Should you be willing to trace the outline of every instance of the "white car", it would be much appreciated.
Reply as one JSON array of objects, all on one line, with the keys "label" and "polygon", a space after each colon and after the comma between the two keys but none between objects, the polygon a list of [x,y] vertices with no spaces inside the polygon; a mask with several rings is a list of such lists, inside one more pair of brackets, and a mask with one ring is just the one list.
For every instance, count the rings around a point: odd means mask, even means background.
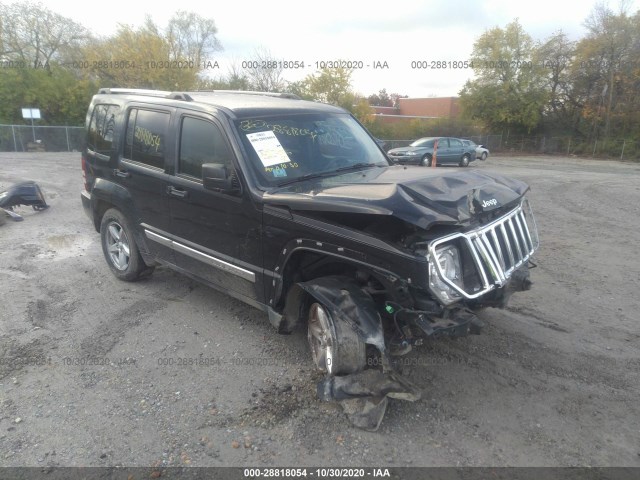
[{"label": "white car", "polygon": [[467,146],[473,148],[475,148],[476,154],[476,158],[479,159],[483,160],[483,161],[487,159],[489,155],[489,151],[487,148],[482,145],[478,145],[473,142],[474,141],[468,140],[462,140],[466,147]]}]

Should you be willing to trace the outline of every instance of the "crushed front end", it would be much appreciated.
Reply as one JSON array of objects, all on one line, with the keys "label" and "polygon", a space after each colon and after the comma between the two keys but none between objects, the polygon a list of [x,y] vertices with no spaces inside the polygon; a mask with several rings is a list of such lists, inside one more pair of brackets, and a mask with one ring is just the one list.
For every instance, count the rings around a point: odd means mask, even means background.
[{"label": "crushed front end", "polygon": [[431,239],[420,240],[413,243],[416,254],[427,256],[429,272],[428,289],[411,288],[415,305],[411,307],[387,300],[384,306],[385,314],[392,320],[391,324],[395,332],[391,339],[390,347],[399,353],[411,345],[420,344],[425,337],[450,336],[464,336],[470,333],[480,333],[483,324],[474,313],[474,309],[489,306],[504,308],[513,292],[529,290],[532,283],[529,277],[531,258],[540,245],[536,223],[528,200],[524,197],[517,206],[503,215],[469,229]]},{"label": "crushed front end", "polygon": [[[400,375],[394,357],[405,354],[428,339],[443,337],[457,337],[480,333],[483,325],[476,313],[476,309],[488,306],[504,308],[513,292],[530,289],[529,271],[532,257],[539,246],[537,226],[526,195],[529,189],[525,183],[490,173],[467,171],[439,173],[430,169],[389,167],[298,186],[269,196],[269,201],[275,205],[285,205],[293,212],[291,224],[287,224],[283,214],[271,215],[269,223],[273,238],[287,227],[304,231],[304,235],[290,240],[282,250],[274,270],[283,274],[273,282],[274,297],[284,299],[282,313],[269,317],[280,332],[290,332],[296,324],[307,321],[311,348],[322,352],[315,365],[328,376],[317,385],[320,399],[340,401],[353,424],[371,430],[378,429],[388,398],[416,401],[422,390]],[[321,323],[310,313],[322,308]],[[336,368],[329,369],[328,358]]]}]

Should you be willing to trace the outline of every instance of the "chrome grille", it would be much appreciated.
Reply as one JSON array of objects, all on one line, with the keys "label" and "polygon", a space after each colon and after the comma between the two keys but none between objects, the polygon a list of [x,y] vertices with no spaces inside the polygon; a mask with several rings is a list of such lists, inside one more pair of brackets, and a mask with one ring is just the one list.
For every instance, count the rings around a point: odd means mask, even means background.
[{"label": "chrome grille", "polygon": [[[435,262],[439,277],[446,283],[466,298],[471,299],[478,297],[497,287],[501,287],[505,284],[516,269],[525,264],[539,246],[539,239],[535,222],[529,202],[525,199],[517,208],[489,224],[468,232],[454,234],[437,240],[431,243],[429,249],[430,256]],[[474,263],[482,284],[479,289],[462,288],[446,278],[439,265],[437,248],[457,240],[461,242],[459,246],[468,249]]]}]

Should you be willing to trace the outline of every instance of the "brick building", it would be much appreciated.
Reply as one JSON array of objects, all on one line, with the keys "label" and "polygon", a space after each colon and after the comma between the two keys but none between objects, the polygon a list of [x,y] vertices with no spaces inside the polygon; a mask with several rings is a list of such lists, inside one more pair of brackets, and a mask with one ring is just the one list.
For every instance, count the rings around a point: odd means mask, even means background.
[{"label": "brick building", "polygon": [[414,119],[451,118],[455,118],[460,114],[459,97],[442,97],[440,98],[400,98],[397,107],[388,107],[372,106],[375,116],[385,123],[392,123]]}]

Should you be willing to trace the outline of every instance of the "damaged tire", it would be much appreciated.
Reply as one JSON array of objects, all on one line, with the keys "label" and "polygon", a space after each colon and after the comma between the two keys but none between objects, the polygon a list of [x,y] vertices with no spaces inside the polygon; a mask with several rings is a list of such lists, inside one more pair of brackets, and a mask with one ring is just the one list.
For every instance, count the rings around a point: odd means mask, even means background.
[{"label": "damaged tire", "polygon": [[319,370],[331,376],[355,373],[363,369],[366,364],[366,346],[355,331],[346,323],[342,321],[334,321],[328,309],[318,302],[310,304],[308,320],[308,339],[310,346],[313,360]]},{"label": "damaged tire", "polygon": [[153,268],[146,265],[143,260],[133,237],[133,233],[128,221],[124,215],[117,209],[109,209],[105,213],[102,219],[100,229],[102,248],[107,263],[114,274],[118,279],[126,281],[135,281],[141,278],[149,275],[153,272]]}]

